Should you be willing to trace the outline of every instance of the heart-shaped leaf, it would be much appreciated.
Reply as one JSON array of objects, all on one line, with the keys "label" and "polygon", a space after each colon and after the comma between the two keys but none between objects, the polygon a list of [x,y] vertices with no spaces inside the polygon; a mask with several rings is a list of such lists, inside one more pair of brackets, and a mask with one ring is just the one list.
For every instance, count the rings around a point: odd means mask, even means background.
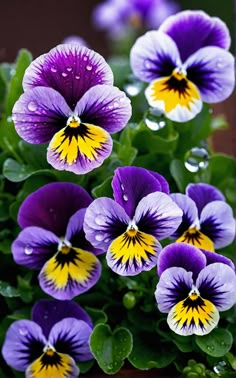
[{"label": "heart-shaped leaf", "polygon": [[123,365],[125,357],[128,357],[132,349],[132,335],[128,329],[124,327],[116,328],[113,333],[109,326],[104,324],[98,324],[94,329],[91,335],[90,340],[90,346],[92,353],[96,359],[100,367],[105,373],[110,374],[114,374],[119,371]]},{"label": "heart-shaped leaf", "polygon": [[220,328],[216,328],[210,333],[206,335],[202,336],[196,336],[195,340],[199,348],[206,353],[211,356],[216,357],[221,357],[225,355],[231,348],[232,347],[233,339],[232,334],[226,329]]}]

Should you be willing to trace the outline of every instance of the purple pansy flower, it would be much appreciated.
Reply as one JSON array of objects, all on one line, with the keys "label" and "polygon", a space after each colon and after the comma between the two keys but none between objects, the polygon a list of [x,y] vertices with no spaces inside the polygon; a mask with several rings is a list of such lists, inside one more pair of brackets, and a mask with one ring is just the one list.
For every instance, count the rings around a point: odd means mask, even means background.
[{"label": "purple pansy flower", "polygon": [[112,38],[117,39],[124,37],[130,28],[137,29],[144,29],[157,28],[170,14],[174,14],[179,8],[177,4],[170,0],[128,0],[107,0],[102,3],[97,5],[94,10],[93,17],[94,25],[98,28],[107,30]]},{"label": "purple pansy flower", "polygon": [[87,43],[82,37],[75,35],[69,35],[71,36],[67,36],[62,42],[64,44],[75,44],[73,43],[81,45],[88,47],[87,44]]},{"label": "purple pansy flower", "polygon": [[158,261],[162,269],[161,275],[155,291],[155,295],[159,310],[164,313],[168,313],[167,321],[170,328],[179,335],[187,336],[192,334],[203,335],[210,333],[217,325],[219,321],[219,311],[224,311],[230,309],[236,302],[235,285],[236,287],[236,278],[235,271],[228,265],[221,262],[217,262],[207,265],[207,260],[203,253],[195,247],[183,243],[169,245],[162,250]]},{"label": "purple pansy flower", "polygon": [[48,162],[55,168],[59,170],[67,170],[79,174],[86,173],[101,165],[110,154],[112,149],[112,139],[109,133],[114,133],[125,127],[131,115],[130,101],[123,92],[113,86],[113,75],[110,68],[103,58],[96,52],[78,44],[73,43],[60,45],[34,60],[26,70],[23,80],[23,87],[25,91],[20,97],[13,107],[13,118],[17,133],[28,143],[36,144],[49,143],[47,155]]},{"label": "purple pansy flower", "polygon": [[43,378],[47,377],[56,378],[76,378],[79,374],[79,369],[75,361],[87,361],[93,358],[89,346],[89,338],[91,334],[93,326],[89,317],[86,313],[78,304],[69,301],[41,300],[33,307],[32,314],[32,320],[19,320],[12,323],[7,332],[2,350],[2,354],[8,365],[18,371],[25,371],[26,378]]},{"label": "purple pansy flower", "polygon": [[223,194],[218,189],[211,185],[203,183],[197,184],[189,184],[186,189],[186,195],[178,193],[171,194],[172,198],[183,211],[183,220],[179,227],[172,236],[177,239],[177,242],[183,242],[188,243],[205,250],[214,252],[215,249],[223,248],[228,245],[234,240],[235,234],[235,221],[231,207],[226,203]]},{"label": "purple pansy flower", "polygon": [[115,272],[121,275],[135,275],[143,271],[149,270],[155,266],[157,262],[157,256],[161,248],[159,241],[171,235],[181,222],[182,216],[182,211],[171,199],[169,195],[169,188],[165,179],[160,175],[142,168],[134,167],[125,167],[116,169],[112,184],[114,199],[103,197],[95,200],[89,206],[86,211],[84,223],[84,228],[86,237],[94,247],[107,251],[106,257],[108,266]]},{"label": "purple pansy flower", "polygon": [[217,18],[208,16],[205,12],[187,10],[168,18],[157,31],[153,30],[138,38],[131,50],[131,66],[134,73],[140,80],[149,83],[145,93],[149,105],[162,111],[169,119],[179,122],[185,122],[195,117],[201,111],[202,102],[213,103],[223,101],[231,94],[235,86],[234,57],[227,50],[230,44],[230,35],[224,22]]},{"label": "purple pansy flower", "polygon": [[86,208],[93,200],[84,189],[77,185],[65,182],[47,184],[28,196],[21,205],[18,215],[18,223],[23,229],[15,240],[12,245],[12,251],[15,262],[26,267],[40,270],[39,277],[39,282],[43,291],[52,296],[60,300],[69,299],[86,291],[94,285],[99,279],[101,272],[101,265],[96,255],[102,252],[94,248],[85,238],[83,227],[84,216]]}]

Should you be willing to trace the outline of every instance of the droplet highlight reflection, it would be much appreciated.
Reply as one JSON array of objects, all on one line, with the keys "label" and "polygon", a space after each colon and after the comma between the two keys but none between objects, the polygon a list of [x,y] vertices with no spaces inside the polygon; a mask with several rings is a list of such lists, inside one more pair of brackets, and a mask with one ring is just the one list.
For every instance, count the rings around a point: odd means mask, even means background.
[{"label": "droplet highlight reflection", "polygon": [[209,163],[209,158],[208,151],[204,148],[202,148],[194,147],[185,154],[185,163],[184,163],[187,170],[193,173],[196,173],[207,168]]}]

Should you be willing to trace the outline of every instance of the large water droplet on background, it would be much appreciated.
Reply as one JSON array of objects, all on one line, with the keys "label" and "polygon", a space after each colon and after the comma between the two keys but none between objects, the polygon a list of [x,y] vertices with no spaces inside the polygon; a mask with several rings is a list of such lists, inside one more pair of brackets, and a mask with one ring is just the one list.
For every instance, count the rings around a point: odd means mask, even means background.
[{"label": "large water droplet on background", "polygon": [[194,147],[185,154],[185,163],[184,163],[187,170],[193,173],[195,173],[201,170],[203,170],[207,168],[209,163],[209,158],[208,151],[204,148]]},{"label": "large water droplet on background", "polygon": [[134,75],[129,75],[125,83],[124,84],[123,88],[124,90],[129,96],[134,97],[138,95],[141,91],[143,87],[143,83],[137,79]]},{"label": "large water droplet on background", "polygon": [[163,112],[156,108],[150,108],[146,114],[145,118],[145,122],[148,128],[149,128],[154,131],[160,130],[161,129],[166,126],[166,123],[163,117]]},{"label": "large water droplet on background", "polygon": [[218,364],[213,367],[214,372],[220,376],[221,374],[226,372],[227,364],[225,361],[220,361]]}]

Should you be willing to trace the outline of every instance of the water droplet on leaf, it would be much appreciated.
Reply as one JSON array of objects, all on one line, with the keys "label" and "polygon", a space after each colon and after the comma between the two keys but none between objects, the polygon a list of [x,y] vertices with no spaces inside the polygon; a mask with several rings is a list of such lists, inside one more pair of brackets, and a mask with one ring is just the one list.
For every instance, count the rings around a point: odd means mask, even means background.
[{"label": "water droplet on leaf", "polygon": [[186,153],[185,158],[185,166],[187,170],[193,173],[195,173],[202,169],[204,170],[205,169],[208,167],[209,159],[208,151],[206,149],[202,148],[195,147]]}]

